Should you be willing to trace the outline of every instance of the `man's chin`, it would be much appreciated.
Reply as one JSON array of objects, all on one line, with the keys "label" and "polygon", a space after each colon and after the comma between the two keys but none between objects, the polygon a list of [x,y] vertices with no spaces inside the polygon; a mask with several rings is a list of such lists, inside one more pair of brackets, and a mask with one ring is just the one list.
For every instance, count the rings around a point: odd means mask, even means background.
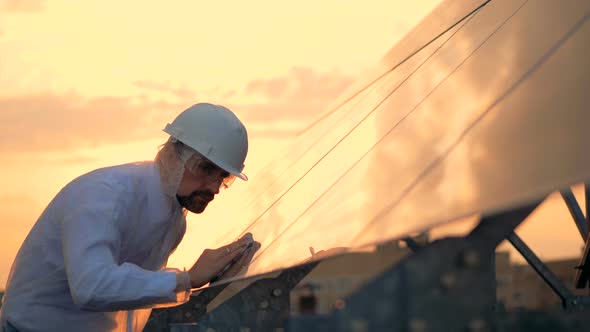
[{"label": "man's chin", "polygon": [[186,207],[188,211],[193,212],[191,213],[199,214],[203,212],[206,208],[208,204],[209,203],[198,203],[194,204],[190,204],[192,205]]},{"label": "man's chin", "polygon": [[187,210],[193,213],[198,214],[202,214],[200,213],[204,212],[205,208],[196,209],[190,208],[187,209]]},{"label": "man's chin", "polygon": [[199,214],[203,212],[206,208],[210,201],[210,200],[202,198],[198,196],[189,197],[183,196],[178,196],[177,194],[177,199],[181,206],[189,211],[193,213]]}]

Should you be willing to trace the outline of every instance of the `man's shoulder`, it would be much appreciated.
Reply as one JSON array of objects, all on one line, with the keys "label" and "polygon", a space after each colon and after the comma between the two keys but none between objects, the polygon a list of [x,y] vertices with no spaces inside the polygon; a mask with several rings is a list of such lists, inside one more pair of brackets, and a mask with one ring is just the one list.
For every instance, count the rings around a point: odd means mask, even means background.
[{"label": "man's shoulder", "polygon": [[101,186],[111,188],[116,191],[124,191],[133,190],[143,183],[155,176],[154,162],[148,161],[143,162],[136,162],[99,168],[82,175],[71,182],[67,187],[92,187]]}]

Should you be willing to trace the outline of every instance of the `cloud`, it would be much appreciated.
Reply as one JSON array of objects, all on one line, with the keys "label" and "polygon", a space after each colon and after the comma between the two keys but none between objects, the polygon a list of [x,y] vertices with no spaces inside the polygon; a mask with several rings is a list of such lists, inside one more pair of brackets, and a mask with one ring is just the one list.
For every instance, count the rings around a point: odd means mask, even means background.
[{"label": "cloud", "polygon": [[11,12],[32,13],[42,11],[45,9],[45,0],[0,0],[0,12]]},{"label": "cloud", "polygon": [[107,143],[112,143],[150,138],[161,129],[162,124],[171,120],[180,108],[185,106],[163,102],[154,102],[115,97],[84,98],[73,95],[66,95],[62,96],[46,94],[31,96],[0,99],[0,152],[10,151],[14,152],[63,150],[80,147],[92,147]]},{"label": "cloud", "polygon": [[197,95],[195,92],[185,87],[178,87],[169,82],[162,82],[162,83],[150,81],[135,81],[134,85],[141,88],[151,91],[161,92],[172,95],[179,98],[184,99],[190,99],[195,100]]},{"label": "cloud", "polygon": [[269,79],[262,79],[256,80],[249,82],[245,89],[248,94],[252,93],[259,94],[269,97],[274,98],[281,98],[286,93],[289,86],[289,81],[288,77],[276,77]]},{"label": "cloud", "polygon": [[[176,87],[167,82],[161,83],[138,81],[136,85],[141,87],[173,94],[179,98],[174,102],[140,96],[131,98],[107,97],[86,98],[75,94],[43,94],[27,96],[0,98],[0,152],[60,151],[148,139],[159,133],[164,124],[170,122],[180,111],[197,102],[206,101],[196,99],[198,93],[183,87]],[[351,77],[335,72],[320,73],[307,68],[295,68],[286,74],[272,78],[254,80],[240,90],[224,90],[220,88],[203,92],[219,103],[223,103],[235,111],[246,124],[251,135],[266,136],[283,136],[294,135],[308,123],[317,117],[352,81]],[[245,103],[240,101],[243,95],[256,95],[261,102]]]},{"label": "cloud", "polygon": [[3,15],[14,13],[36,13],[44,10],[45,0],[0,0],[0,39],[6,34],[2,26]]},{"label": "cloud", "polygon": [[285,75],[271,78],[254,80],[248,83],[244,92],[249,95],[257,95],[262,98],[262,102],[247,104],[236,104],[235,108],[246,114],[249,120],[256,122],[265,122],[271,119],[275,121],[293,121],[307,123],[321,114],[329,104],[337,98],[354,81],[353,77],[335,71],[322,73],[309,68],[295,67]]},{"label": "cloud", "polygon": [[337,71],[323,73],[319,73],[310,68],[300,67],[293,67],[287,75],[266,79],[260,79],[249,82],[245,92],[249,94],[257,94],[273,101],[294,102],[299,103],[309,101],[324,102],[330,102],[341,94],[345,88],[349,86],[354,80],[352,76],[344,75]]}]

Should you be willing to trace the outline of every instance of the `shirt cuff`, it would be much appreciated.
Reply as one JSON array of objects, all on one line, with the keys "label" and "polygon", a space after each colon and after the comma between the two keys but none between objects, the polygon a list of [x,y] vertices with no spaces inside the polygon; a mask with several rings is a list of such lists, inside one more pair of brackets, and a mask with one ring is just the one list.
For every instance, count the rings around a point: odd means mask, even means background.
[{"label": "shirt cuff", "polygon": [[177,297],[177,302],[181,303],[186,302],[190,299],[191,291],[191,286],[190,277],[189,273],[185,270],[182,271],[178,270],[176,272],[176,286],[175,290]]}]

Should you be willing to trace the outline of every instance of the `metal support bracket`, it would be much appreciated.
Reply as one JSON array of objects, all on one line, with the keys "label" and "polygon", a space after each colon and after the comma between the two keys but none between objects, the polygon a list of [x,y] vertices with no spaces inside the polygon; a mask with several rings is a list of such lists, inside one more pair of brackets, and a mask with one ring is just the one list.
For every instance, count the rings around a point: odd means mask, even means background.
[{"label": "metal support bracket", "polygon": [[176,307],[154,310],[150,319],[144,331],[149,332],[204,331],[210,332],[215,331],[261,331],[270,330],[283,325],[290,313],[290,302],[289,293],[299,282],[320,263],[317,261],[282,271],[277,277],[261,279],[254,282],[212,311],[207,314],[207,305],[223,291],[230,284],[224,284],[208,288],[195,295],[186,303]]},{"label": "metal support bracket", "polygon": [[309,273],[316,267],[319,262],[313,262],[307,264],[282,271],[277,277],[257,280],[222,304],[196,321],[193,331],[273,331],[277,328],[281,328],[290,315],[290,291]]},{"label": "metal support bracket", "polygon": [[508,240],[519,252],[525,259],[528,263],[542,278],[553,290],[561,299],[563,307],[566,308],[571,305],[575,296],[573,294],[559,279],[551,270],[546,267],[543,263],[526,244],[516,233],[513,233],[508,236]]},{"label": "metal support bracket", "polygon": [[590,235],[586,240],[586,241],[582,257],[578,266],[577,265],[576,280],[576,288],[580,289],[590,287]]},{"label": "metal support bracket", "polygon": [[586,239],[589,235],[588,224],[580,207],[573,193],[570,189],[566,189],[561,191],[562,198],[563,198],[577,227],[579,232],[582,237],[582,239]]},{"label": "metal support bracket", "polygon": [[222,284],[222,285],[210,287],[203,290],[197,294],[193,294],[188,302],[179,306],[160,309],[154,309],[146,326],[144,329],[145,332],[170,332],[170,324],[183,324],[192,323],[207,313],[207,305],[223,291],[229,284]]},{"label": "metal support bracket", "polygon": [[[583,253],[577,268],[578,270],[576,274],[576,288],[581,289],[588,287],[590,287],[590,235],[585,236],[585,245]],[[587,225],[590,221],[590,184],[586,183],[585,186],[586,220]]]}]

